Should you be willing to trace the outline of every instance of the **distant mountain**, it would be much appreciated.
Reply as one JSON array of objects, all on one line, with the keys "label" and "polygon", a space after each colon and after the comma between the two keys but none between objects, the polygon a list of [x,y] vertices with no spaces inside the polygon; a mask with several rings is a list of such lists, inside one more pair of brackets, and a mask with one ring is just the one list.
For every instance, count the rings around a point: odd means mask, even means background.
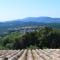
[{"label": "distant mountain", "polygon": [[46,17],[27,17],[29,18],[19,19],[18,19],[14,21],[1,22],[0,23],[0,34],[1,32],[5,33],[4,32],[9,30],[7,29],[11,29],[23,26],[31,26],[35,25],[44,26],[49,26],[55,28],[60,28],[60,18],[56,18]]},{"label": "distant mountain", "polygon": [[46,17],[27,17],[29,18],[21,19],[26,22],[32,21],[33,22],[37,22],[48,23],[60,23],[60,18],[56,18]]},{"label": "distant mountain", "polygon": [[18,19],[14,21],[1,22],[0,23],[0,27],[6,27],[4,26],[8,27],[12,27],[20,25],[19,26],[31,25],[32,23],[32,25],[36,24],[40,24],[43,23],[41,24],[46,23],[44,24],[49,23],[60,23],[60,18],[56,18],[44,17],[27,17],[29,18],[19,19]]},{"label": "distant mountain", "polygon": [[[60,23],[60,18],[56,18],[46,17],[26,17],[28,18],[21,19],[17,19],[14,21],[15,20],[6,22],[4,23],[14,23],[27,22],[36,22],[49,23]],[[1,23],[0,22],[0,24],[1,24]]]}]

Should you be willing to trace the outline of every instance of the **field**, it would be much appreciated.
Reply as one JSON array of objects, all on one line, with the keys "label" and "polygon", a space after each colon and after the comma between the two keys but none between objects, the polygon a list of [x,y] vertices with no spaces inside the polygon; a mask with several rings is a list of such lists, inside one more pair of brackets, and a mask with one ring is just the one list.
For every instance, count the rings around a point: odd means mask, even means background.
[{"label": "field", "polygon": [[40,50],[42,49],[34,49],[36,50],[31,49],[33,50],[27,49],[24,50],[24,49],[20,50],[0,50],[0,60],[60,60],[60,49],[46,49]]}]

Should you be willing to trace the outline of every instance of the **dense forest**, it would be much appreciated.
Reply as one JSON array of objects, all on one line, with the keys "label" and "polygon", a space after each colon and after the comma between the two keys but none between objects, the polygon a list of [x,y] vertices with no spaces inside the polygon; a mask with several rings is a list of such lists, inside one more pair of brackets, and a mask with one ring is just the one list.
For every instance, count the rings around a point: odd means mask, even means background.
[{"label": "dense forest", "polygon": [[0,49],[20,49],[31,48],[32,49],[39,48],[43,49],[44,48],[60,48],[60,29],[54,29],[50,27],[44,27],[42,28],[38,28],[40,29],[33,31],[35,32],[26,32],[25,34],[18,32],[12,32],[6,35],[2,36],[0,36]]}]

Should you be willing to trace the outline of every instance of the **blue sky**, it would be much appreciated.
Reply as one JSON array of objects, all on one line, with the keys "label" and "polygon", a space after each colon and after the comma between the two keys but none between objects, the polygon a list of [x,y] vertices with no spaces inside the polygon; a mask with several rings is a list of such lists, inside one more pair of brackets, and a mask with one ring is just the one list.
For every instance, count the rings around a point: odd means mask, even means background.
[{"label": "blue sky", "polygon": [[60,0],[0,0],[0,21],[8,21],[12,20],[19,19],[27,17],[37,17],[42,16],[55,17],[59,17],[60,19]]}]

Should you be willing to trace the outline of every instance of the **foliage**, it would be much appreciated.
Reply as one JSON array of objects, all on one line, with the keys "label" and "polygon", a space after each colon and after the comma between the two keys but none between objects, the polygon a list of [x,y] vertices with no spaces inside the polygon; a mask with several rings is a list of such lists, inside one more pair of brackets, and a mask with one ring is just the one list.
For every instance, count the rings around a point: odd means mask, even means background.
[{"label": "foliage", "polygon": [[58,29],[53,29],[49,27],[45,27],[41,28],[36,31],[32,32],[28,32],[24,34],[22,34],[19,32],[14,32],[10,33],[7,35],[2,37],[1,35],[0,37],[0,49],[22,49],[29,48],[34,49],[39,48],[43,49],[44,48],[60,48],[60,30]]}]

